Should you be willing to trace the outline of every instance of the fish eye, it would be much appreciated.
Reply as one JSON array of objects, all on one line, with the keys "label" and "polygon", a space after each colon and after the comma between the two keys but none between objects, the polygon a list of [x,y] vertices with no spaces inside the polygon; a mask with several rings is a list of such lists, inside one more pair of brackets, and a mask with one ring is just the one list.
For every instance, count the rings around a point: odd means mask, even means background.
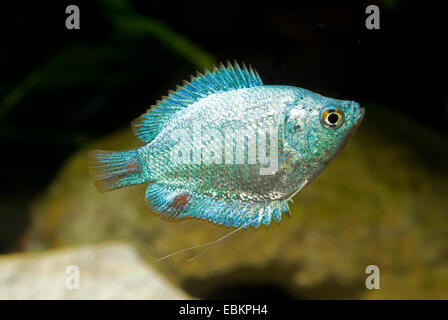
[{"label": "fish eye", "polygon": [[322,109],[321,114],[321,122],[324,127],[330,129],[335,129],[340,128],[344,121],[344,116],[343,111],[342,111],[338,108],[334,106],[330,106]]}]

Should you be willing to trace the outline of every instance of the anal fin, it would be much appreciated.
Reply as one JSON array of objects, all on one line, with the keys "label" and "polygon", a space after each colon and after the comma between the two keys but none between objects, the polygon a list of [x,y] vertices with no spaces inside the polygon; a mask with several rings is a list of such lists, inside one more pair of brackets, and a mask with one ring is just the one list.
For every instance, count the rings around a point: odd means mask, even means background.
[{"label": "anal fin", "polygon": [[235,227],[241,227],[246,228],[250,226],[256,228],[263,224],[269,226],[273,220],[279,223],[283,213],[290,211],[286,200],[279,200],[268,202],[250,202],[239,200],[231,200],[217,199],[190,191],[177,188],[158,183],[155,183],[148,186],[146,193],[146,200],[152,208],[161,213],[165,218],[179,220],[189,218],[204,219],[216,224]]}]

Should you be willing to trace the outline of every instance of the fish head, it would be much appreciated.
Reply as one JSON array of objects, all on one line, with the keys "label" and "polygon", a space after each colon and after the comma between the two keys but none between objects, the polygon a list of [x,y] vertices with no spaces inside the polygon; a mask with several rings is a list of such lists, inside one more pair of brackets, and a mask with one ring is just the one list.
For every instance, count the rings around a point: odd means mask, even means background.
[{"label": "fish head", "polygon": [[316,165],[328,163],[332,159],[341,151],[356,130],[363,118],[365,111],[356,102],[329,98],[310,92],[305,96],[302,91],[299,99],[297,99],[295,103],[287,109],[285,126],[286,130],[286,137],[287,145],[295,150],[301,160],[311,165]]}]

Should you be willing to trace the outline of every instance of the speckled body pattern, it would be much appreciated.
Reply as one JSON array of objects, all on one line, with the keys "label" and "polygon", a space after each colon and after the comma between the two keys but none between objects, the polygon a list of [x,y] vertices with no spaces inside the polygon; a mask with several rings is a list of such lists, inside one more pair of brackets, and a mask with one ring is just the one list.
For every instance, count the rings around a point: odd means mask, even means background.
[{"label": "speckled body pattern", "polygon": [[[197,218],[228,226],[241,227],[269,225],[272,220],[280,221],[282,213],[288,212],[288,201],[319,174],[342,148],[360,122],[364,112],[356,102],[328,98],[304,89],[290,86],[277,86],[263,85],[257,73],[251,69],[230,64],[198,76],[162,100],[151,110],[134,122],[134,132],[147,144],[140,148],[127,152],[105,153],[98,152],[91,155],[91,172],[100,190],[109,190],[132,184],[149,182],[146,198],[150,205],[165,216],[172,219]],[[343,115],[343,123],[337,129],[329,129],[322,124],[322,110],[334,105]],[[274,169],[261,175],[262,169],[271,167],[275,161]],[[115,165],[114,171],[108,170],[110,161]],[[109,178],[110,185],[100,184]],[[262,136],[266,143],[261,144]]]}]

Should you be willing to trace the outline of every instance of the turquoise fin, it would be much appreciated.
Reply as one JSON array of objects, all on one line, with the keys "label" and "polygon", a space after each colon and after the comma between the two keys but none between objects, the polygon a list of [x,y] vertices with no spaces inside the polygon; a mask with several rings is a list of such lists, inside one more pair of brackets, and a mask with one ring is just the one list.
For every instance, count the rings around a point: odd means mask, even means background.
[{"label": "turquoise fin", "polygon": [[155,183],[148,186],[146,193],[146,200],[151,207],[162,214],[165,218],[179,220],[189,218],[205,219],[213,223],[227,226],[248,228],[249,226],[257,228],[262,224],[269,226],[272,220],[280,222],[282,214],[290,211],[286,200],[280,200],[269,202],[247,202],[235,200],[230,200],[216,199],[189,191],[171,187],[159,183]]},{"label": "turquoise fin", "polygon": [[123,151],[119,151],[115,152],[109,151],[93,150],[88,153],[88,160],[89,172],[93,180],[96,187],[99,192],[104,192],[135,184],[139,184],[147,182],[142,174],[142,165],[137,150]]},{"label": "turquoise fin", "polygon": [[183,86],[178,86],[175,91],[170,91],[168,96],[161,99],[145,113],[132,122],[132,128],[136,136],[145,143],[147,143],[154,139],[161,130],[176,112],[185,108],[202,98],[214,93],[228,91],[243,88],[247,88],[264,85],[263,84],[258,74],[250,65],[248,69],[244,64],[240,67],[235,61],[233,65],[228,61],[226,68],[221,62],[219,67],[215,66],[212,72],[207,71],[203,74],[198,72],[195,78],[192,76],[190,82],[184,81]]}]

